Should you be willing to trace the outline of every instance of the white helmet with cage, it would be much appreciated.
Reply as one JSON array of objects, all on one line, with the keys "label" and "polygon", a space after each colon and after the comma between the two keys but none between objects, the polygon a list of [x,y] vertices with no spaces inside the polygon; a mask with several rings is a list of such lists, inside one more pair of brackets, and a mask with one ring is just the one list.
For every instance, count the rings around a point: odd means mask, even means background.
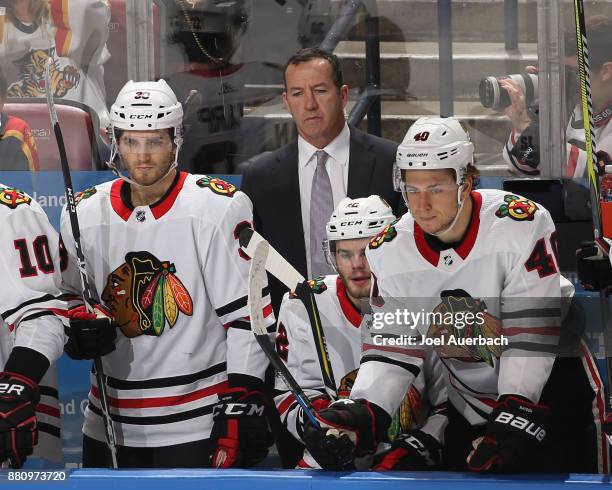
[{"label": "white helmet with cage", "polygon": [[322,245],[328,262],[332,267],[336,268],[335,251],[335,241],[374,237],[390,223],[396,219],[391,208],[387,202],[378,195],[370,195],[369,197],[353,199],[347,198],[343,199],[333,213],[326,227],[326,239]]},{"label": "white helmet with cage", "polygon": [[173,141],[176,147],[174,154],[174,160],[163,178],[173,169],[177,166],[178,153],[182,144],[183,122],[183,111],[182,106],[171,88],[165,80],[161,79],[155,82],[150,81],[136,82],[131,80],[126,83],[117,96],[115,103],[111,106],[109,136],[111,140],[111,157],[107,164],[118,176],[135,185],[140,185],[122,174],[116,166],[115,159],[119,153],[118,140],[118,130],[143,131],[154,131],[162,129],[173,129]]},{"label": "white helmet with cage", "polygon": [[467,132],[455,118],[421,117],[408,130],[401,144],[398,146],[394,168],[394,183],[396,190],[400,192],[404,190],[402,175],[402,170],[424,170],[451,169],[455,171],[457,186],[464,182],[467,165],[473,162],[474,147]]}]

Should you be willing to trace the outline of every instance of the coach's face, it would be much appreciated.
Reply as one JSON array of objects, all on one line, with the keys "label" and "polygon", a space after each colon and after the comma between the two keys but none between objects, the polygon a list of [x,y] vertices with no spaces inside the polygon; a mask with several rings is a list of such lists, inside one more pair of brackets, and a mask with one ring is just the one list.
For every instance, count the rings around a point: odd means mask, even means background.
[{"label": "coach's face", "polygon": [[283,93],[283,99],[296,124],[298,132],[304,139],[317,148],[323,148],[333,140],[341,131],[345,123],[344,111],[348,98],[348,88],[345,84],[339,88],[334,84],[331,65],[326,59],[314,59],[308,61],[289,65],[285,73],[287,91]]}]

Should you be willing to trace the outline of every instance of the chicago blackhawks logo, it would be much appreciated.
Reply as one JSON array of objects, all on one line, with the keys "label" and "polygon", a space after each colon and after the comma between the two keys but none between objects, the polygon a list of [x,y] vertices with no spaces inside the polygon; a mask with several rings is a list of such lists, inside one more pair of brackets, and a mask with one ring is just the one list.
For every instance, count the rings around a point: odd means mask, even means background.
[{"label": "chicago blackhawks logo", "polygon": [[434,348],[441,357],[452,358],[459,358],[466,362],[484,362],[494,367],[494,357],[500,358],[501,352],[501,337],[502,331],[500,319],[493,316],[487,312],[487,306],[482,299],[472,297],[464,290],[458,289],[441,292],[441,301],[433,310],[431,316],[431,323],[427,333],[427,338],[440,338],[442,342]]},{"label": "chicago blackhawks logo", "polygon": [[395,414],[389,427],[388,432],[389,439],[392,441],[412,427],[416,423],[420,422],[422,407],[422,396],[418,389],[413,384],[404,398],[398,410]]},{"label": "chicago blackhawks logo", "polygon": [[75,204],[78,205],[82,200],[87,199],[95,194],[97,191],[95,187],[91,187],[93,188],[89,188],[77,193],[74,198]]},{"label": "chicago blackhawks logo", "polygon": [[180,313],[191,316],[193,312],[193,303],[188,291],[177,277],[174,264],[159,260],[149,252],[129,252],[125,257],[125,262],[110,274],[102,294],[102,299],[112,312],[123,333],[128,337],[135,337],[143,334],[157,336],[163,333],[166,323],[173,329]]},{"label": "chicago blackhawks logo", "polygon": [[538,210],[538,206],[532,201],[516,195],[509,194],[504,197],[506,204],[502,204],[495,213],[498,218],[510,217],[512,219],[518,221],[532,221],[537,210]]},{"label": "chicago blackhawks logo", "polygon": [[227,196],[232,197],[237,190],[235,186],[221,179],[205,176],[196,181],[197,185],[203,188],[206,187],[213,191],[214,193]]},{"label": "chicago blackhawks logo", "polygon": [[0,189],[0,203],[13,209],[22,204],[30,204],[31,199],[28,195],[23,192],[19,190],[14,188],[7,187]]},{"label": "chicago blackhawks logo", "polygon": [[397,222],[397,219],[389,224],[369,242],[369,249],[375,249],[381,246],[385,242],[389,242],[393,240],[397,236],[397,232],[394,226]]},{"label": "chicago blackhawks logo", "polygon": [[343,376],[341,380],[337,391],[340,398],[349,398],[349,396],[353,386],[358,373],[358,369],[349,372],[344,376]]}]

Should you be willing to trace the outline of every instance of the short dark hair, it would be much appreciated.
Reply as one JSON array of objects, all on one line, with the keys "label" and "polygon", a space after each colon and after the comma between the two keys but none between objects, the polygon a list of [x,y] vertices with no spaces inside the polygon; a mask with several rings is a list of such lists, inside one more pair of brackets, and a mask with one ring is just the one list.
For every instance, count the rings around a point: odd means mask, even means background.
[{"label": "short dark hair", "polygon": [[6,78],[2,69],[0,67],[0,100],[6,100],[8,88],[8,83]]},{"label": "short dark hair", "polygon": [[[585,21],[587,34],[589,61],[589,65],[593,70],[598,71],[602,68],[603,64],[612,60],[612,20],[602,15],[599,15],[590,17]],[[577,44],[575,31],[565,37],[565,56],[577,56]]]},{"label": "short dark hair", "polygon": [[291,65],[295,65],[317,59],[323,59],[329,62],[332,70],[332,79],[336,87],[340,89],[344,83],[342,70],[340,62],[337,56],[331,53],[316,47],[310,47],[301,49],[291,56],[285,65],[283,74],[284,80],[285,90],[287,90],[286,74],[287,68]]}]

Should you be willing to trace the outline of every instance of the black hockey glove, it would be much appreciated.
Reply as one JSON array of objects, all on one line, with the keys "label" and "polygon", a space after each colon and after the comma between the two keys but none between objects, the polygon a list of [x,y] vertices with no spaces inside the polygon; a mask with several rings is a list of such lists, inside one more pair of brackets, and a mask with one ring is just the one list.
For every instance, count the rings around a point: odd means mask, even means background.
[{"label": "black hockey glove", "polygon": [[440,469],[442,458],[442,447],[438,441],[432,436],[420,430],[416,429],[399,435],[393,442],[390,450],[384,453],[373,469],[379,471],[397,470],[400,471],[416,471],[435,470]]},{"label": "black hockey glove", "polygon": [[377,431],[377,413],[383,410],[365,400],[356,400],[342,399],[331,404],[328,408],[315,414],[322,428],[316,427],[309,419],[305,419],[303,441],[313,457],[322,468],[332,470],[343,470],[354,469],[354,458],[364,456],[373,453],[378,445],[380,433],[384,433],[388,424],[383,428]]},{"label": "black hockey glove", "polygon": [[249,391],[245,388],[231,388],[219,395],[219,402],[213,409],[213,426],[211,434],[212,449],[211,456],[211,466],[215,468],[250,467],[259,463],[267,456],[269,447],[273,444],[273,438],[268,426],[267,419],[265,415],[266,401],[264,394],[256,390]]},{"label": "black hockey glove", "polygon": [[115,350],[116,328],[116,324],[106,309],[99,305],[94,305],[94,313],[88,313],[84,305],[83,305],[76,308],[69,310],[68,315],[70,322],[70,328],[66,328],[66,332],[69,337],[64,349],[67,354],[74,360],[93,359],[105,355]]},{"label": "black hockey glove", "polygon": [[0,372],[0,463],[9,460],[12,468],[22,468],[27,456],[32,454],[33,448],[38,441],[38,431],[35,410],[40,398],[38,386],[35,382],[24,376],[9,372]]},{"label": "black hockey glove", "polygon": [[513,395],[504,395],[488,418],[485,436],[473,441],[474,449],[467,458],[468,468],[473,471],[480,472],[511,473],[523,471],[533,466],[533,462],[537,457],[537,453],[547,433],[547,422],[549,407],[535,404]]},{"label": "black hockey glove", "polygon": [[612,284],[612,266],[610,262],[609,257],[603,254],[594,242],[581,242],[580,248],[576,252],[578,277],[583,287],[588,290],[596,291],[607,290]]}]

